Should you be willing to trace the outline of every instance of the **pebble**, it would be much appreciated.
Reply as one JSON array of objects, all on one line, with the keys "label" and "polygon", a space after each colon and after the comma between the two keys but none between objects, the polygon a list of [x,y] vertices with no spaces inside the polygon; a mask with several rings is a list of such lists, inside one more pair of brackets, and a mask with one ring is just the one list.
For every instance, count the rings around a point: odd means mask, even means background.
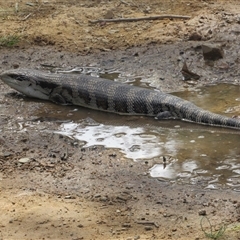
[{"label": "pebble", "polygon": [[105,202],[108,200],[107,197],[100,197],[100,201]]},{"label": "pebble", "polygon": [[18,160],[18,162],[23,163],[27,163],[31,161],[31,159],[27,157],[23,158],[22,158]]},{"label": "pebble", "polygon": [[199,34],[195,32],[193,33],[189,36],[189,40],[192,41],[201,41],[202,40],[202,36]]},{"label": "pebble", "polygon": [[76,197],[69,195],[68,195],[63,198],[67,199],[75,199]]},{"label": "pebble", "polygon": [[11,65],[13,66],[12,67],[15,69],[19,68],[19,64],[15,63]]},{"label": "pebble", "polygon": [[201,216],[206,216],[207,214],[206,215],[206,210],[202,209],[203,210],[199,210],[198,214]]},{"label": "pebble", "polygon": [[131,224],[129,223],[124,223],[123,222],[122,227],[126,228],[130,228],[131,226]]},{"label": "pebble", "polygon": [[6,157],[8,157],[12,155],[12,153],[8,152],[4,152],[3,156]]},{"label": "pebble", "polygon": [[134,237],[134,240],[136,240],[140,239],[140,236],[138,235]]},{"label": "pebble", "polygon": [[223,53],[224,55],[222,47],[212,44],[204,44],[203,46],[202,44],[202,49],[204,60],[209,60],[213,61],[223,58]]},{"label": "pebble", "polygon": [[147,231],[153,230],[153,227],[149,226],[145,226],[144,230],[145,229]]}]

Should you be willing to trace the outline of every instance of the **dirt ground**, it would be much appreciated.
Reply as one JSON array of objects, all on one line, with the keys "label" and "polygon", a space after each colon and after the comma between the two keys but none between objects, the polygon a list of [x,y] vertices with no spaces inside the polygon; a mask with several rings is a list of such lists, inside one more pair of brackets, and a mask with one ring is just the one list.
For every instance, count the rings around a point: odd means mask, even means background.
[{"label": "dirt ground", "polygon": [[[44,132],[41,128],[55,130],[59,124],[55,121],[40,120],[41,126],[34,121],[38,116],[37,112],[45,113],[46,118],[50,113],[51,103],[30,100],[14,92],[4,84],[0,83],[0,202],[0,239],[123,239],[127,240],[148,239],[177,239],[181,240],[192,239],[197,240],[206,239],[204,232],[211,233],[207,219],[212,225],[214,231],[219,231],[223,225],[227,228],[222,236],[215,236],[215,239],[240,239],[240,207],[239,192],[224,190],[211,191],[203,188],[202,183],[192,186],[162,182],[149,176],[149,161],[135,162],[124,158],[122,154],[116,150],[97,146],[82,148],[79,142],[57,134]],[[23,67],[41,68],[40,63],[64,67],[80,65],[108,67],[116,69],[116,65],[123,65],[122,69],[129,73],[139,71],[147,65],[151,72],[159,60],[151,58],[155,52],[168,62],[172,55],[177,59],[179,55],[175,49],[175,45],[193,50],[199,42],[211,41],[215,43],[221,43],[226,49],[226,53],[234,62],[219,62],[212,73],[205,72],[206,77],[214,75],[214,71],[224,70],[223,75],[231,76],[232,82],[239,83],[237,78],[239,69],[237,52],[232,51],[231,41],[237,44],[240,30],[240,1],[201,0],[154,0],[136,1],[132,0],[40,1],[0,1],[0,71],[12,68]],[[161,15],[177,15],[190,16],[190,19],[172,19],[109,23],[105,21],[93,24],[89,21],[106,18],[134,18]],[[184,82],[168,80],[161,88],[168,91],[184,89]],[[166,78],[175,74],[174,70],[170,73],[165,69]],[[35,126],[25,131],[24,125]],[[61,111],[61,106],[56,106],[55,112]],[[199,84],[210,83],[207,78]],[[12,40],[15,46],[8,46]],[[137,57],[146,56],[145,60]],[[227,71],[232,66],[233,71]]]}]

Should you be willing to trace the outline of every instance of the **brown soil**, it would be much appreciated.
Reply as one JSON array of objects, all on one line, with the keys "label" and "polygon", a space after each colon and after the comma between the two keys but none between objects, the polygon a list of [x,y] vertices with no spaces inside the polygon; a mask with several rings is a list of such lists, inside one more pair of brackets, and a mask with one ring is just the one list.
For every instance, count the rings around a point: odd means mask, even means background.
[{"label": "brown soil", "polygon": [[[23,132],[24,124],[30,124],[39,109],[48,115],[50,104],[39,101],[29,101],[21,95],[12,93],[11,89],[0,83],[0,164],[0,193],[0,239],[155,239],[206,239],[201,227],[201,219],[205,216],[202,226],[209,232],[208,218],[216,231],[224,224],[227,228],[221,239],[240,239],[240,208],[239,193],[228,190],[209,191],[203,188],[201,182],[194,186],[181,185],[161,182],[148,176],[149,161],[135,163],[126,159],[116,150],[100,147],[82,148],[78,142],[57,134],[44,133],[36,126]],[[219,25],[223,20],[232,25],[239,24],[239,16],[240,6],[239,1],[229,0],[208,1],[190,0],[160,0],[130,1],[126,0],[96,1],[24,1],[18,2],[0,0],[0,40],[9,36],[18,36],[21,40],[10,49],[3,44],[0,49],[0,71],[14,67],[33,67],[43,62],[64,65],[82,64],[86,61],[94,63],[104,59],[106,66],[110,57],[124,62],[119,56],[126,54],[124,64],[128,65],[128,57],[141,55],[167,44],[192,40],[217,40],[226,36],[218,28],[222,26],[230,29],[229,25]],[[171,19],[148,21],[109,23],[104,22],[93,24],[88,21],[105,18],[133,18],[164,14],[190,15],[190,20]],[[49,130],[57,128],[58,123],[51,121],[44,121],[43,126]],[[27,157],[30,160],[25,163],[18,162]],[[173,83],[174,86],[180,89],[181,83]]]}]

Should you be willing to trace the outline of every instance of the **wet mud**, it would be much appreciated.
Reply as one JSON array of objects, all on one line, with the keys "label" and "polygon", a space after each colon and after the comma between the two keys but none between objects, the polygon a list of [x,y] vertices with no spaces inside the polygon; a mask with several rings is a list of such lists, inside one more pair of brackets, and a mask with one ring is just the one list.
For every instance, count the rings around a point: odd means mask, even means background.
[{"label": "wet mud", "polygon": [[[5,239],[184,239],[205,239],[204,230],[210,232],[209,220],[217,232],[223,226],[227,226],[222,239],[240,239],[239,168],[240,153],[239,146],[240,135],[233,130],[225,130],[176,121],[168,121],[158,122],[153,119],[131,116],[120,116],[72,106],[62,106],[47,102],[28,98],[16,92],[1,82],[0,87],[0,203],[1,211],[0,238]],[[2,4],[0,37],[15,33],[21,34],[21,41],[11,48],[0,46],[0,71],[18,67],[40,69],[44,71],[61,71],[80,67],[86,73],[174,94],[193,102],[206,109],[229,116],[240,115],[239,104],[239,5],[237,1],[193,1],[189,3],[185,1],[165,1],[161,4],[157,1],[147,1],[138,4],[128,1],[113,1],[106,4],[102,1],[84,1],[80,4],[73,1],[58,4],[45,3],[31,7],[22,3],[17,14],[13,12],[14,3]],[[179,14],[192,16],[189,20],[171,20],[131,23],[89,25],[88,19],[105,17],[106,11],[111,11],[118,18],[115,8],[126,17],[137,17],[146,14]],[[222,45],[224,52],[224,58],[213,62],[206,62],[203,57],[201,45],[209,42]],[[183,81],[182,68],[185,61],[190,70],[201,77],[197,80],[192,79]],[[195,31],[201,38],[194,38]]]}]

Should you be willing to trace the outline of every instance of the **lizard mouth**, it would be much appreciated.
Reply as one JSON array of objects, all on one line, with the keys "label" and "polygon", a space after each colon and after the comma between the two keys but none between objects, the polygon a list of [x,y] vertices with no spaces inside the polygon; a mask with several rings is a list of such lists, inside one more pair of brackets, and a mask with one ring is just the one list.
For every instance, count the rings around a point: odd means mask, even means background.
[{"label": "lizard mouth", "polygon": [[26,76],[13,73],[4,73],[0,75],[0,77],[4,83],[5,83],[12,88],[27,96],[47,100],[49,99],[49,95],[48,92],[38,86],[37,85],[35,81],[29,77]]}]

